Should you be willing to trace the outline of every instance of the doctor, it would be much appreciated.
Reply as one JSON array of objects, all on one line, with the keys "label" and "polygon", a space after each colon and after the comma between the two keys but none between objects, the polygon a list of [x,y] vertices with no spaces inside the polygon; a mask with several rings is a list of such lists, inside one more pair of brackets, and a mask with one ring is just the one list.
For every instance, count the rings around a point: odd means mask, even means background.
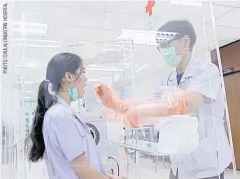
[{"label": "doctor", "polygon": [[[232,161],[232,153],[225,129],[224,122],[224,102],[221,85],[221,80],[218,68],[212,63],[199,59],[192,58],[192,51],[197,38],[193,26],[187,21],[171,21],[159,28],[157,38],[158,48],[167,64],[176,69],[165,82],[162,80],[160,86],[174,86],[173,91],[166,91],[163,93],[159,89],[154,95],[156,100],[150,101],[135,99],[126,99],[122,100],[113,89],[104,84],[99,84],[96,88],[96,96],[104,105],[106,109],[106,113],[109,119],[114,120],[119,113],[123,116],[121,120],[127,127],[137,127],[157,123],[160,117],[175,115],[191,115],[199,119],[199,147],[195,152],[187,154],[170,156],[171,162],[171,168],[170,179],[213,179],[224,178],[224,170],[229,166]],[[168,41],[162,41],[158,38],[161,32],[168,32],[178,34]]]},{"label": "doctor", "polygon": [[49,176],[50,179],[102,179],[115,178],[113,175],[106,174],[101,164],[100,158],[97,151],[95,143],[87,126],[70,106],[71,102],[83,97],[86,80],[82,59],[77,55],[69,53],[61,53],[54,56],[50,61],[47,67],[46,78],[40,85],[37,102],[37,107],[30,135],[27,144],[30,144],[29,153],[29,161],[36,162],[41,159],[45,159]]},{"label": "doctor", "polygon": [[[187,20],[179,21],[175,21],[170,21],[158,29],[158,32],[173,32],[178,34],[174,38],[169,41],[163,41],[157,40],[158,44],[158,49],[168,65],[176,69],[170,76],[167,81],[163,82],[161,85],[175,86],[184,90],[190,100],[194,101],[191,106],[190,114],[198,118],[199,120],[199,125],[200,145],[198,150],[193,153],[186,155],[181,155],[171,156],[171,168],[170,179],[213,179],[224,178],[224,170],[228,167],[232,160],[232,155],[231,150],[224,125],[224,103],[221,85],[221,80],[218,68],[212,63],[199,59],[194,59],[192,56],[192,51],[197,38],[193,26]],[[160,97],[160,93],[156,92],[155,97]]]}]

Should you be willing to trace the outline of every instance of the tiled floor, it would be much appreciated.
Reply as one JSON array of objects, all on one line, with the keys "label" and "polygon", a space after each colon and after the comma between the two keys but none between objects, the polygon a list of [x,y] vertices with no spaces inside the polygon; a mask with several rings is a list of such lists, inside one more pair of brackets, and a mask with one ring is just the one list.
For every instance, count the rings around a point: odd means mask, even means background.
[{"label": "tiled floor", "polygon": [[[17,166],[22,166],[22,168],[19,168],[19,172],[11,172],[11,167],[16,168],[13,166],[2,166],[2,174],[1,179],[48,179],[47,172],[46,173],[45,163],[33,164],[29,169],[29,165],[26,166],[24,171],[25,162]],[[169,175],[169,167],[160,162],[158,164],[157,171],[155,171],[155,163],[154,163],[149,159],[141,158],[140,160],[139,173],[137,177],[134,167],[131,173],[130,171],[130,174],[129,179],[168,179]],[[236,177],[234,177],[234,173],[233,170],[226,170],[225,173],[225,179],[240,179],[240,174],[238,171]]]}]

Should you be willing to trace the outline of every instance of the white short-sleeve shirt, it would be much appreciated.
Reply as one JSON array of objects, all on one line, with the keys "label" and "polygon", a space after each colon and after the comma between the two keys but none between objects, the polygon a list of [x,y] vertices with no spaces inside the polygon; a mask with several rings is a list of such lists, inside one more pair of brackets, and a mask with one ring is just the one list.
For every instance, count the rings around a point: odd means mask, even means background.
[{"label": "white short-sleeve shirt", "polygon": [[[199,148],[194,153],[182,155],[177,155],[171,156],[171,167],[175,175],[178,172],[179,179],[192,179],[216,176],[220,174],[228,167],[232,160],[232,152],[224,125],[224,101],[219,70],[214,64],[208,62],[196,61],[196,59],[191,59],[179,84],[177,85],[176,72],[171,73],[171,74],[167,80],[161,80],[161,86],[177,86],[187,91],[198,92],[204,96],[204,104],[197,110],[191,112],[191,114],[199,119]],[[162,96],[155,92],[154,96]]]},{"label": "white short-sleeve shirt", "polygon": [[43,133],[45,146],[45,159],[49,176],[50,179],[79,179],[79,178],[74,171],[70,163],[73,160],[82,154],[85,153],[89,162],[92,167],[101,172],[105,173],[102,167],[99,155],[98,154],[96,146],[88,127],[80,118],[76,112],[62,99],[58,96],[54,105],[49,108],[44,117],[43,129]]}]

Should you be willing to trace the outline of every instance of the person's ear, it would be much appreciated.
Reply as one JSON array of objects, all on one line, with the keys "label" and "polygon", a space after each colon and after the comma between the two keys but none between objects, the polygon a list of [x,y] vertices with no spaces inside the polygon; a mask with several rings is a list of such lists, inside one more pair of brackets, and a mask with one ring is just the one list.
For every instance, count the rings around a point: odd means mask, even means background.
[{"label": "person's ear", "polygon": [[65,76],[66,81],[70,83],[72,80],[72,75],[68,72],[66,72],[64,76]]},{"label": "person's ear", "polygon": [[187,49],[188,51],[190,44],[190,37],[187,35],[185,35],[184,38],[184,49]]}]

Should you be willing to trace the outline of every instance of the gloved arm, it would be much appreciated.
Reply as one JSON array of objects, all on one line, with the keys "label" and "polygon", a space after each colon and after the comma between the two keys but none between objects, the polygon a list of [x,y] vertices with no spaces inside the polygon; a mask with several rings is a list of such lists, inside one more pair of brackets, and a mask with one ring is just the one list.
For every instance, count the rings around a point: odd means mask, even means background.
[{"label": "gloved arm", "polygon": [[[96,95],[99,100],[105,105],[105,112],[109,119],[113,119],[117,120],[121,119],[126,126],[133,127],[138,127],[144,125],[156,123],[159,117],[174,115],[183,115],[188,113],[189,109],[193,109],[199,107],[203,102],[203,98],[201,94],[194,92],[186,92],[181,89],[177,89],[173,91],[168,91],[163,94],[161,99],[153,101],[145,100],[132,99],[120,100],[120,97],[116,95],[117,93],[105,84],[101,84],[96,87]],[[111,118],[110,114],[111,112]]]}]

